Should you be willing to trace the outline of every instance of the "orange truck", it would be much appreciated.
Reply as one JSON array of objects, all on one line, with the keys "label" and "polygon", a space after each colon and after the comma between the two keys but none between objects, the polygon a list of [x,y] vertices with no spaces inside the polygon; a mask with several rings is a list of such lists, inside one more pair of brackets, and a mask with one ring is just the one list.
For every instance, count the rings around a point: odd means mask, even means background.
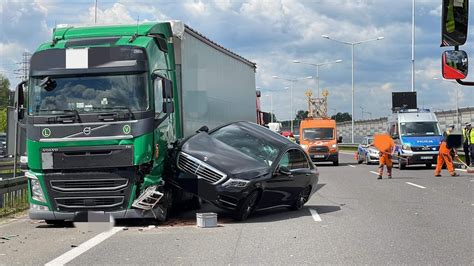
[{"label": "orange truck", "polygon": [[336,167],[339,163],[338,152],[338,143],[342,143],[342,137],[337,138],[336,121],[331,119],[323,118],[307,118],[309,119],[302,120],[300,126],[300,144],[310,156],[313,161],[320,162],[332,162]]}]

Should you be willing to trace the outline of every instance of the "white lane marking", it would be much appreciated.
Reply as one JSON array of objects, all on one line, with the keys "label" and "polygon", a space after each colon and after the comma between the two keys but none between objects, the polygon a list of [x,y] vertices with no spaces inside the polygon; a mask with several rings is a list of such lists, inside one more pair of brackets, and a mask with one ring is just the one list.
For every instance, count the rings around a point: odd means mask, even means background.
[{"label": "white lane marking", "polygon": [[370,171],[370,173],[377,175],[379,175],[379,173],[374,171]]},{"label": "white lane marking", "polygon": [[313,209],[309,209],[310,212],[314,220],[314,221],[319,222],[323,221],[322,220],[317,211]]},{"label": "white lane marking", "polygon": [[348,164],[350,165],[347,166],[354,168],[356,168],[356,166]]},{"label": "white lane marking", "polygon": [[53,260],[45,264],[46,266],[53,265],[63,265],[71,261],[85,252],[104,241],[123,229],[125,227],[115,227],[107,231],[99,234],[85,242],[67,252]]},{"label": "white lane marking", "polygon": [[405,182],[405,183],[416,187],[425,189],[426,187],[419,185],[409,182]]}]

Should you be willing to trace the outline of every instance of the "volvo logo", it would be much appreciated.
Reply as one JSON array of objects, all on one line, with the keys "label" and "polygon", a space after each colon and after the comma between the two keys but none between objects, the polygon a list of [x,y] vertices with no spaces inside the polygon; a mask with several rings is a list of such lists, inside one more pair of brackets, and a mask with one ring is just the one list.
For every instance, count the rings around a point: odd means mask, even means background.
[{"label": "volvo logo", "polygon": [[83,134],[87,136],[91,134],[91,128],[89,127],[85,127],[83,130]]}]

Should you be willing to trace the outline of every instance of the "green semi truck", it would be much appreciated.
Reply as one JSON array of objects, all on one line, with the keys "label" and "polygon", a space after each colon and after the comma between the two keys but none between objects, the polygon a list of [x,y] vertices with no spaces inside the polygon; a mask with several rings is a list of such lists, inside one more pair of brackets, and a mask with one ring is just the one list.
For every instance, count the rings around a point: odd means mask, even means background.
[{"label": "green semi truck", "polygon": [[20,128],[26,129],[26,159],[30,206],[29,215],[31,219],[45,220],[49,223],[72,220],[80,213],[96,212],[109,214],[116,219],[135,218],[150,218],[165,220],[177,193],[175,188],[166,185],[166,176],[171,164],[168,154],[175,144],[205,125],[210,128],[236,120],[256,121],[255,64],[248,60],[226,49],[179,21],[153,22],[132,25],[96,26],[81,27],[63,26],[55,28],[51,41],[41,45],[31,57],[29,80],[18,85],[16,96],[16,115]]}]

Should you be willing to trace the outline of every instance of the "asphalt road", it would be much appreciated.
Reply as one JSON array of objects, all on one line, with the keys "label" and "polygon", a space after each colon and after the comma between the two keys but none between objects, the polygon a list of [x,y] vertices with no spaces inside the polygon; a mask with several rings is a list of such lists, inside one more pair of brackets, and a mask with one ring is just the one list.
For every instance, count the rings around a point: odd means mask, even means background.
[{"label": "asphalt road", "polygon": [[341,166],[320,165],[320,188],[301,211],[291,211],[280,209],[257,213],[245,222],[235,222],[225,213],[204,204],[205,211],[218,211],[220,227],[204,229],[195,227],[194,212],[185,213],[165,224],[150,227],[136,222],[119,223],[110,231],[101,234],[96,230],[47,226],[43,223],[20,219],[0,225],[0,236],[16,235],[9,240],[0,240],[0,265],[23,264],[68,263],[75,265],[104,264],[198,264],[206,265],[249,264],[293,265],[298,264],[436,264],[446,265],[474,264],[474,196],[473,189],[474,175],[459,170],[460,177],[451,177],[443,170],[444,177],[433,177],[433,169],[418,167],[400,171],[395,168],[392,179],[376,180],[377,176],[369,171],[377,171],[377,166],[356,165],[351,155],[341,154]]}]

